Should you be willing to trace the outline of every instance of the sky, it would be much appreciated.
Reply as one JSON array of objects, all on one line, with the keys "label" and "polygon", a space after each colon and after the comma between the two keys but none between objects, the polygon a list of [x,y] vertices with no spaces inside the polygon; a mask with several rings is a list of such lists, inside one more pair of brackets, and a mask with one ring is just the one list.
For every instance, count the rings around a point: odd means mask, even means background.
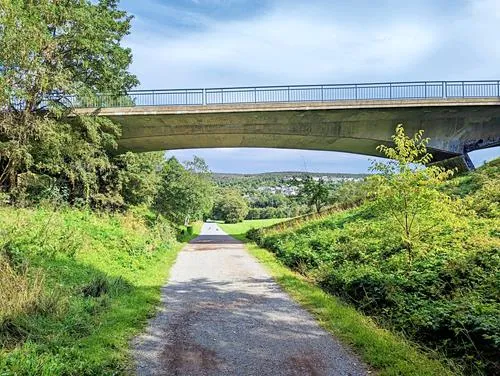
[{"label": "sky", "polygon": [[[155,89],[341,83],[433,80],[475,80],[500,78],[500,50],[497,39],[500,32],[500,0],[358,0],[344,1],[322,0],[121,0],[121,7],[134,15],[131,33],[124,42],[133,52],[134,60],[130,70],[139,77],[141,89]],[[181,160],[191,159],[194,154],[203,157],[214,172],[255,172],[296,170],[314,172],[367,172],[372,157],[344,153],[300,150],[231,148],[170,151],[167,155],[174,155]],[[476,165],[500,155],[500,147],[470,153]]]}]

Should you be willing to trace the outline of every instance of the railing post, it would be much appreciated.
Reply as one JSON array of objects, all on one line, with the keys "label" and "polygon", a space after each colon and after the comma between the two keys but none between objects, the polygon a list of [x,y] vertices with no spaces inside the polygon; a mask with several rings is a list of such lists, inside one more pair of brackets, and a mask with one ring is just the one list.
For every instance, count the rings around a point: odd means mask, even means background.
[{"label": "railing post", "polygon": [[155,106],[155,91],[153,91],[152,94],[152,105]]},{"label": "railing post", "polygon": [[224,89],[221,89],[221,103],[224,104]]},{"label": "railing post", "polygon": [[462,81],[462,98],[465,98],[464,85],[464,81]]},{"label": "railing post", "polygon": [[287,102],[290,102],[290,86],[288,86],[287,91]]},{"label": "railing post", "polygon": [[392,99],[392,83],[389,83],[390,95],[389,97],[391,97],[388,99]]},{"label": "railing post", "polygon": [[321,102],[324,102],[324,94],[323,90],[324,88],[322,84],[321,87]]},{"label": "railing post", "polygon": [[424,98],[427,98],[427,82],[424,82]]},{"label": "railing post", "polygon": [[443,98],[447,98],[447,85],[446,81],[443,81],[442,84],[442,96]]},{"label": "railing post", "polygon": [[254,103],[257,103],[257,89],[258,88],[254,87]]},{"label": "railing post", "polygon": [[355,86],[355,100],[358,100],[358,87],[356,83]]},{"label": "railing post", "polygon": [[498,81],[497,82],[497,96],[500,97],[500,80]]}]

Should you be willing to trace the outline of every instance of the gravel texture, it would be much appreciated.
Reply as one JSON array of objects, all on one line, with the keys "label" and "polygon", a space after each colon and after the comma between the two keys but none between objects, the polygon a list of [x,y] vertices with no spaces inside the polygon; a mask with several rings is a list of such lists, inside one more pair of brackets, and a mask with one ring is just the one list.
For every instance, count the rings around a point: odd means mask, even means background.
[{"label": "gravel texture", "polygon": [[150,321],[146,332],[133,341],[137,375],[257,375],[261,376],[268,375],[367,375],[367,369],[356,357],[316,323],[312,316],[291,300],[280,288],[258,262],[247,253],[240,242],[226,235],[215,223],[205,223],[202,229],[202,233],[181,251],[171,271],[171,277],[168,284],[162,288],[162,306],[156,317]]}]

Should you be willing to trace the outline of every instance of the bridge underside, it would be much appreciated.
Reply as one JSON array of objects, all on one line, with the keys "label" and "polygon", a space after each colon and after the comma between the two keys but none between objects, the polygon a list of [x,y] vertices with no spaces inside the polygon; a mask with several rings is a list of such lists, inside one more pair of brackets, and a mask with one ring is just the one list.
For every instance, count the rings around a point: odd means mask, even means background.
[{"label": "bridge underside", "polygon": [[409,101],[402,102],[372,101],[362,102],[249,104],[239,105],[111,108],[93,111],[108,117],[122,125],[123,134],[119,141],[119,152],[132,151],[139,152],[195,148],[245,147],[288,148],[347,152],[374,156],[380,156],[376,149],[379,144],[391,144],[391,137],[397,124],[403,124],[408,135],[421,129],[425,130],[425,136],[431,139],[429,146],[436,162],[453,159],[462,163],[467,162],[466,152],[500,144],[500,100],[469,100],[435,100],[424,103],[420,100],[413,103]]}]

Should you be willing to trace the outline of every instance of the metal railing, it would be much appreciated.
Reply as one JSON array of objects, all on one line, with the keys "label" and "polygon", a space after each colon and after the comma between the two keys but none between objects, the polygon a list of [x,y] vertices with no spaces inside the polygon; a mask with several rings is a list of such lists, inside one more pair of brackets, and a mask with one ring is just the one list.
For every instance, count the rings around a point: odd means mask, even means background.
[{"label": "metal railing", "polygon": [[123,107],[146,106],[191,106],[259,103],[324,102],[372,100],[407,100],[473,98],[500,98],[500,79],[491,81],[432,81],[410,82],[372,83],[346,84],[310,85],[244,87],[193,89],[157,90],[134,90],[121,97],[101,94],[94,100],[81,101],[74,97],[70,98],[71,104],[75,107]]}]

